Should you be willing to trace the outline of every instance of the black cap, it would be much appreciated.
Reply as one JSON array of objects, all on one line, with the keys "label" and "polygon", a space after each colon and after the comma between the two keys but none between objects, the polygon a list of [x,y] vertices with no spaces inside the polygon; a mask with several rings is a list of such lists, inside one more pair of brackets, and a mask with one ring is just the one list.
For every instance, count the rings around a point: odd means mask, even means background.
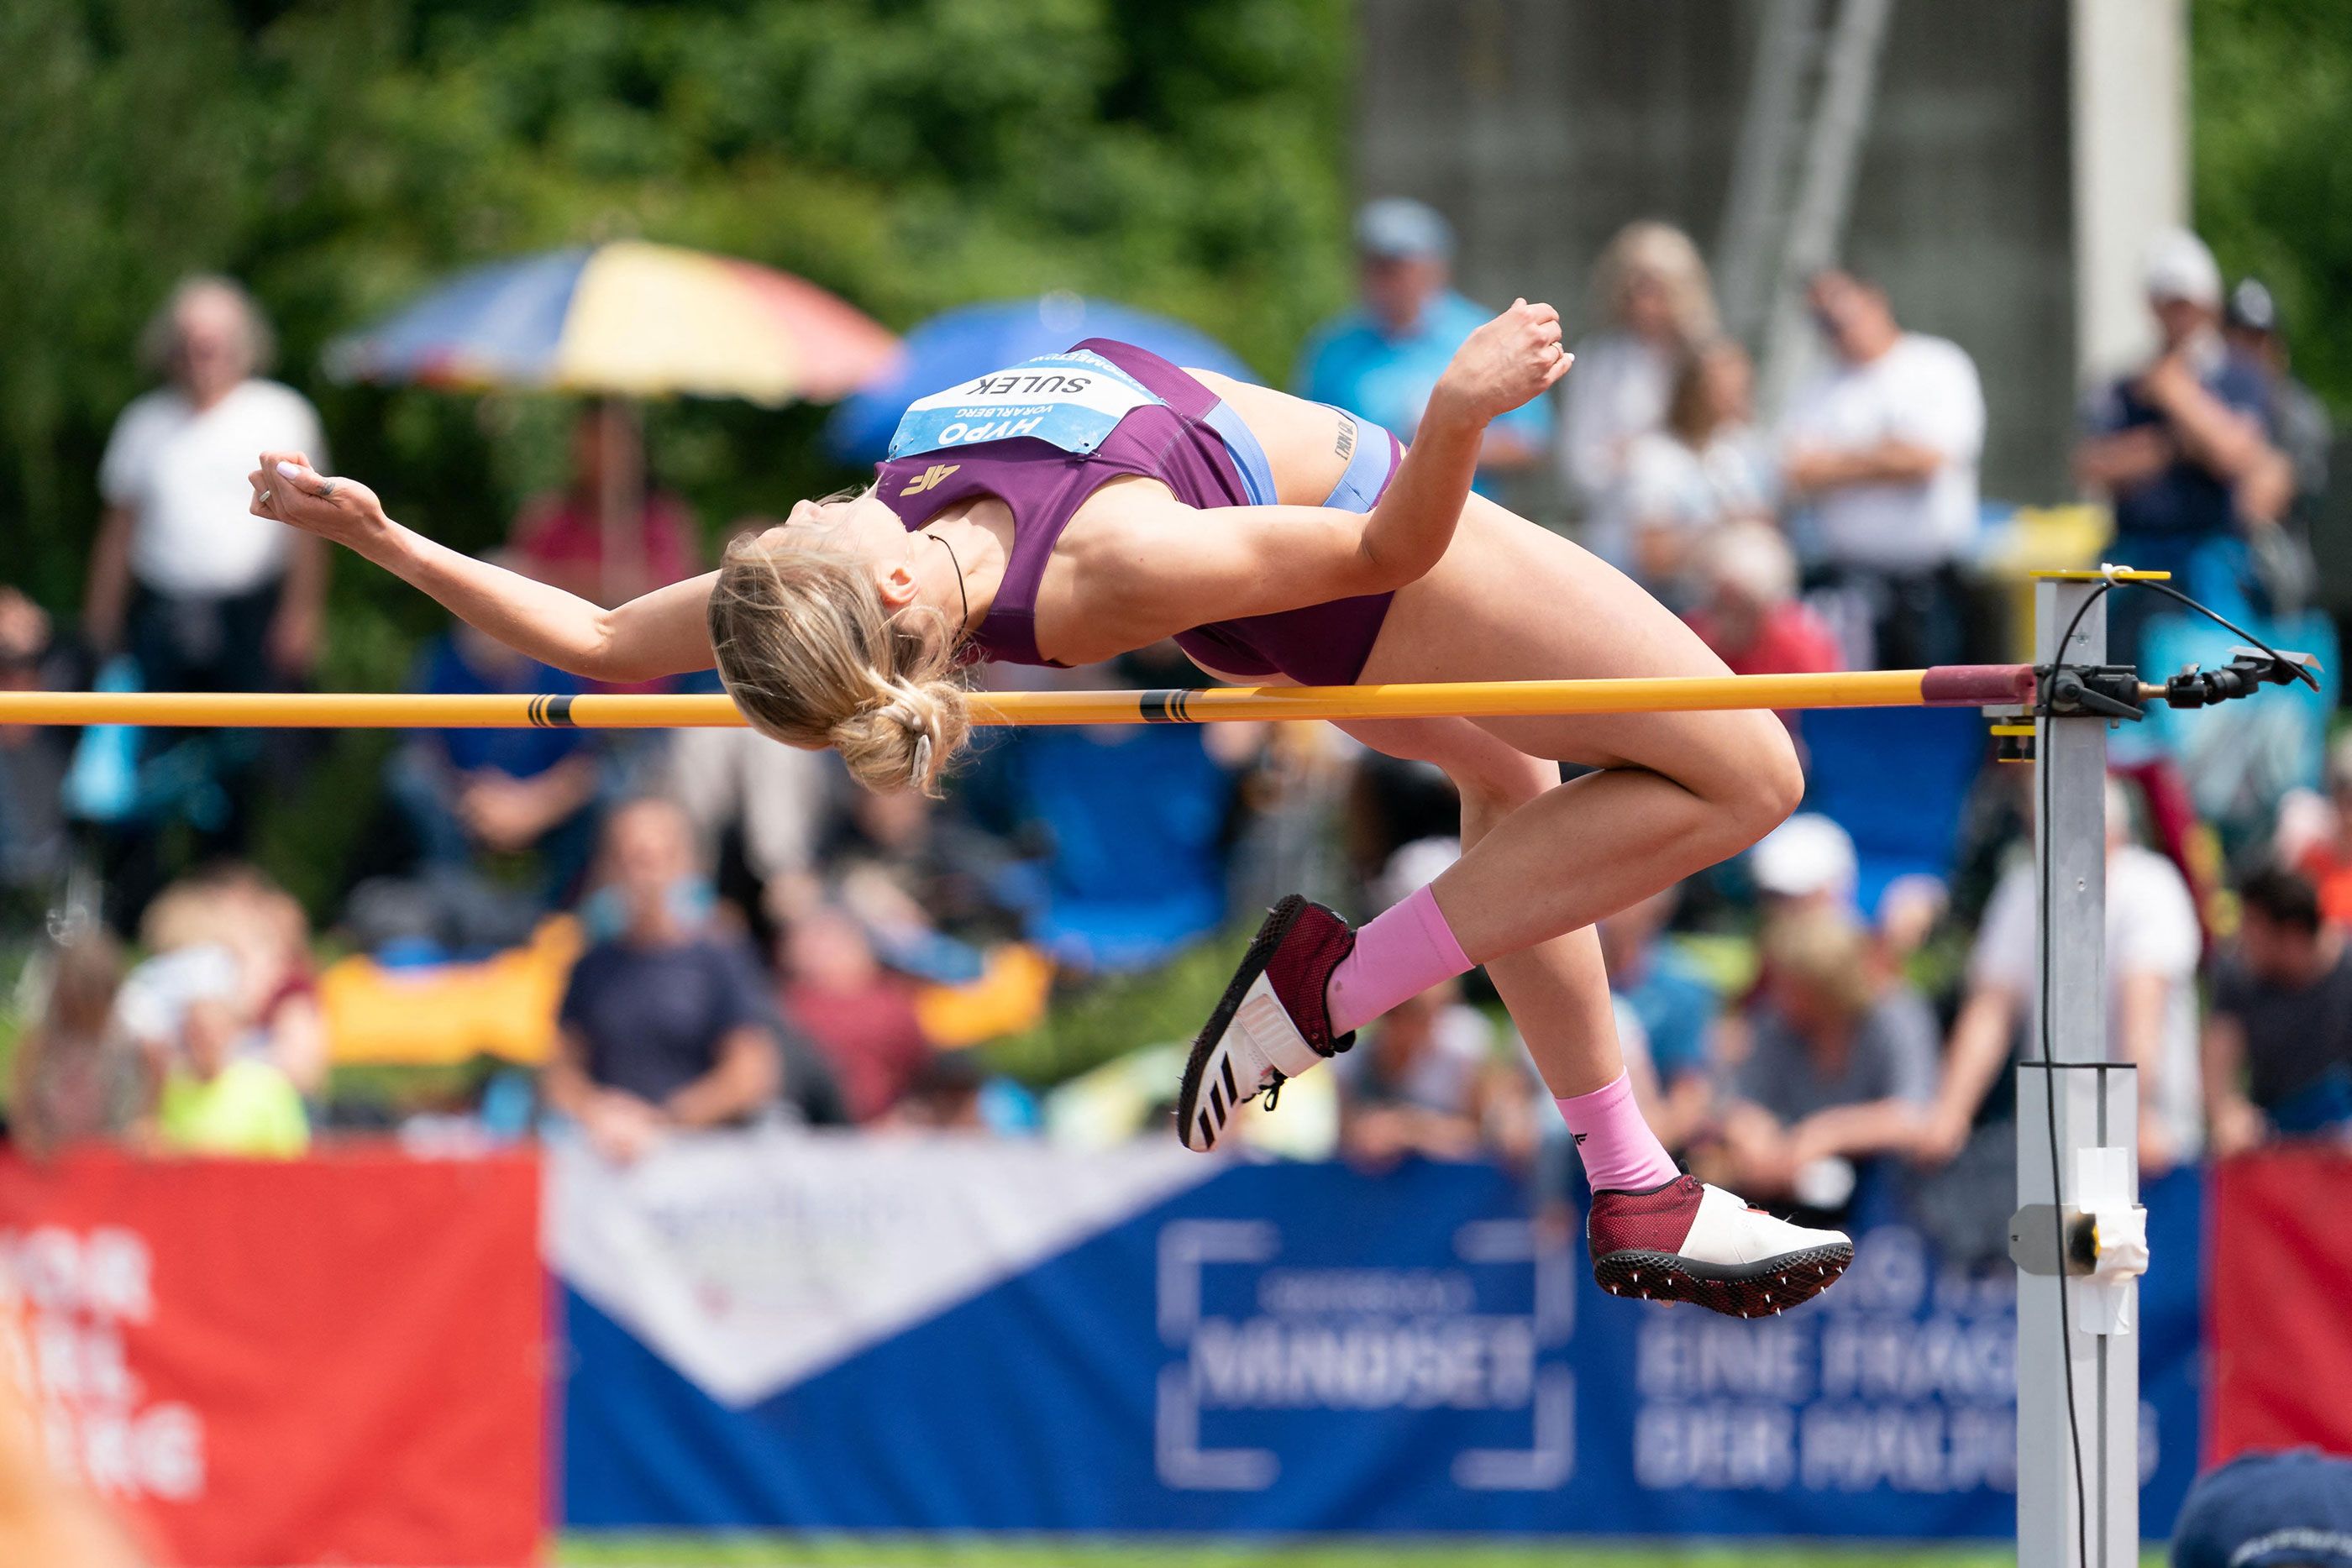
[{"label": "black cap", "polygon": [[2228,295],[2225,312],[2225,321],[2231,327],[2269,334],[2280,331],[2277,308],[2272,292],[2258,279],[2251,277],[2242,280]]}]

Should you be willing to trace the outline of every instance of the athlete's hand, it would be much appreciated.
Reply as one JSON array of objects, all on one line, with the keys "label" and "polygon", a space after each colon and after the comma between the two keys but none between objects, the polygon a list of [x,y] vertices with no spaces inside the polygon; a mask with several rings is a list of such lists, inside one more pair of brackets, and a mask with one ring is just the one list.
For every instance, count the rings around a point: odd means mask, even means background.
[{"label": "athlete's hand", "polygon": [[1484,423],[1524,404],[1544,392],[1567,372],[1574,358],[1563,349],[1559,315],[1551,306],[1521,300],[1470,335],[1456,352],[1432,395],[1430,412],[1452,413]]},{"label": "athlete's hand", "polygon": [[372,489],[353,480],[320,476],[300,453],[264,452],[258,467],[247,476],[254,495],[247,510],[253,515],[278,521],[334,542],[355,546],[387,521],[379,499]]}]

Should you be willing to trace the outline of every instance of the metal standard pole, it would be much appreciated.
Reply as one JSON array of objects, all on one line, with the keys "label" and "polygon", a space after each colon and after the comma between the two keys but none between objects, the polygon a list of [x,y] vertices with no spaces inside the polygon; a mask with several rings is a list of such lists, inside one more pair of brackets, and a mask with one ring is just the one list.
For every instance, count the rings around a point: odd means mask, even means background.
[{"label": "metal standard pole", "polygon": [[[2138,1559],[2137,1271],[2106,1257],[2130,1226],[2137,1198],[2136,1081],[2128,1067],[2109,1062],[2105,971],[2105,718],[2043,716],[2037,723],[2036,848],[2039,901],[2037,1043],[2020,1068],[2017,1101],[2019,1213],[2012,1226],[2012,1254],[2018,1258],[2018,1516],[2020,1568],[2135,1568]],[[2105,661],[2106,606],[2095,580],[2043,580],[2036,587],[2037,661],[2095,665]],[[2082,617],[2065,650],[2054,643],[2079,612]],[[2096,1237],[2087,1211],[2095,1213],[2107,1235]],[[2052,1104],[2054,1096],[2056,1168],[2053,1174]]]}]

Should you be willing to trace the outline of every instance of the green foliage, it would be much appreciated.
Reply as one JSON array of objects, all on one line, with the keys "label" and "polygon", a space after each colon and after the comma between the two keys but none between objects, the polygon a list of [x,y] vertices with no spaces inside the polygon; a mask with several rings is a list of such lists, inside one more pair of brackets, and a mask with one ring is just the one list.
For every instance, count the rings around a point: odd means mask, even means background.
[{"label": "green foliage", "polygon": [[1064,1082],[1146,1044],[1190,1040],[1215,1007],[1231,977],[1235,954],[1249,934],[1237,929],[1223,938],[1193,946],[1152,970],[1069,984],[1056,994],[1044,1019],[1035,1027],[983,1047],[989,1067],[1041,1089]]},{"label": "green foliage", "polygon": [[[562,413],[546,401],[320,387],[320,347],[467,263],[630,234],[740,255],[803,274],[898,328],[953,304],[1068,287],[1190,319],[1278,378],[1307,328],[1345,292],[1340,137],[1350,22],[1348,0],[324,0],[289,6],[259,0],[31,0],[0,8],[0,57],[12,61],[0,126],[11,169],[0,184],[0,573],[61,608],[74,601],[96,507],[92,474],[110,418],[142,382],[131,353],[141,323],[177,277],[224,269],[255,287],[281,332],[281,374],[320,397],[340,467],[376,483],[396,515],[467,548],[497,539],[518,500],[560,467]],[[838,483],[810,440],[822,413],[682,402],[652,411],[654,465],[712,527]],[[331,638],[366,649],[365,668],[336,660],[338,684],[385,686],[400,678],[399,650],[437,617],[394,584],[348,566],[339,576]]]},{"label": "green foliage", "polygon": [[2340,0],[2195,0],[2191,18],[2195,221],[2231,278],[2251,272],[2269,283],[2282,308],[2298,372],[2339,410],[2352,410],[2352,30]]}]

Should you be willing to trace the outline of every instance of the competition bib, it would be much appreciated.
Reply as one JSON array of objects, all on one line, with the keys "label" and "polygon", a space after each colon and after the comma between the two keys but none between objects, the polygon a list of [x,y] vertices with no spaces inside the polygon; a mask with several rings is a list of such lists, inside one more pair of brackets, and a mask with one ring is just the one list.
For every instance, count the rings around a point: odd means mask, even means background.
[{"label": "competition bib", "polygon": [[1089,351],[1074,350],[1034,359],[916,401],[901,418],[887,452],[890,459],[960,446],[1022,437],[1044,441],[1067,453],[1085,455],[1097,448],[1129,411],[1165,402],[1109,361]]}]

